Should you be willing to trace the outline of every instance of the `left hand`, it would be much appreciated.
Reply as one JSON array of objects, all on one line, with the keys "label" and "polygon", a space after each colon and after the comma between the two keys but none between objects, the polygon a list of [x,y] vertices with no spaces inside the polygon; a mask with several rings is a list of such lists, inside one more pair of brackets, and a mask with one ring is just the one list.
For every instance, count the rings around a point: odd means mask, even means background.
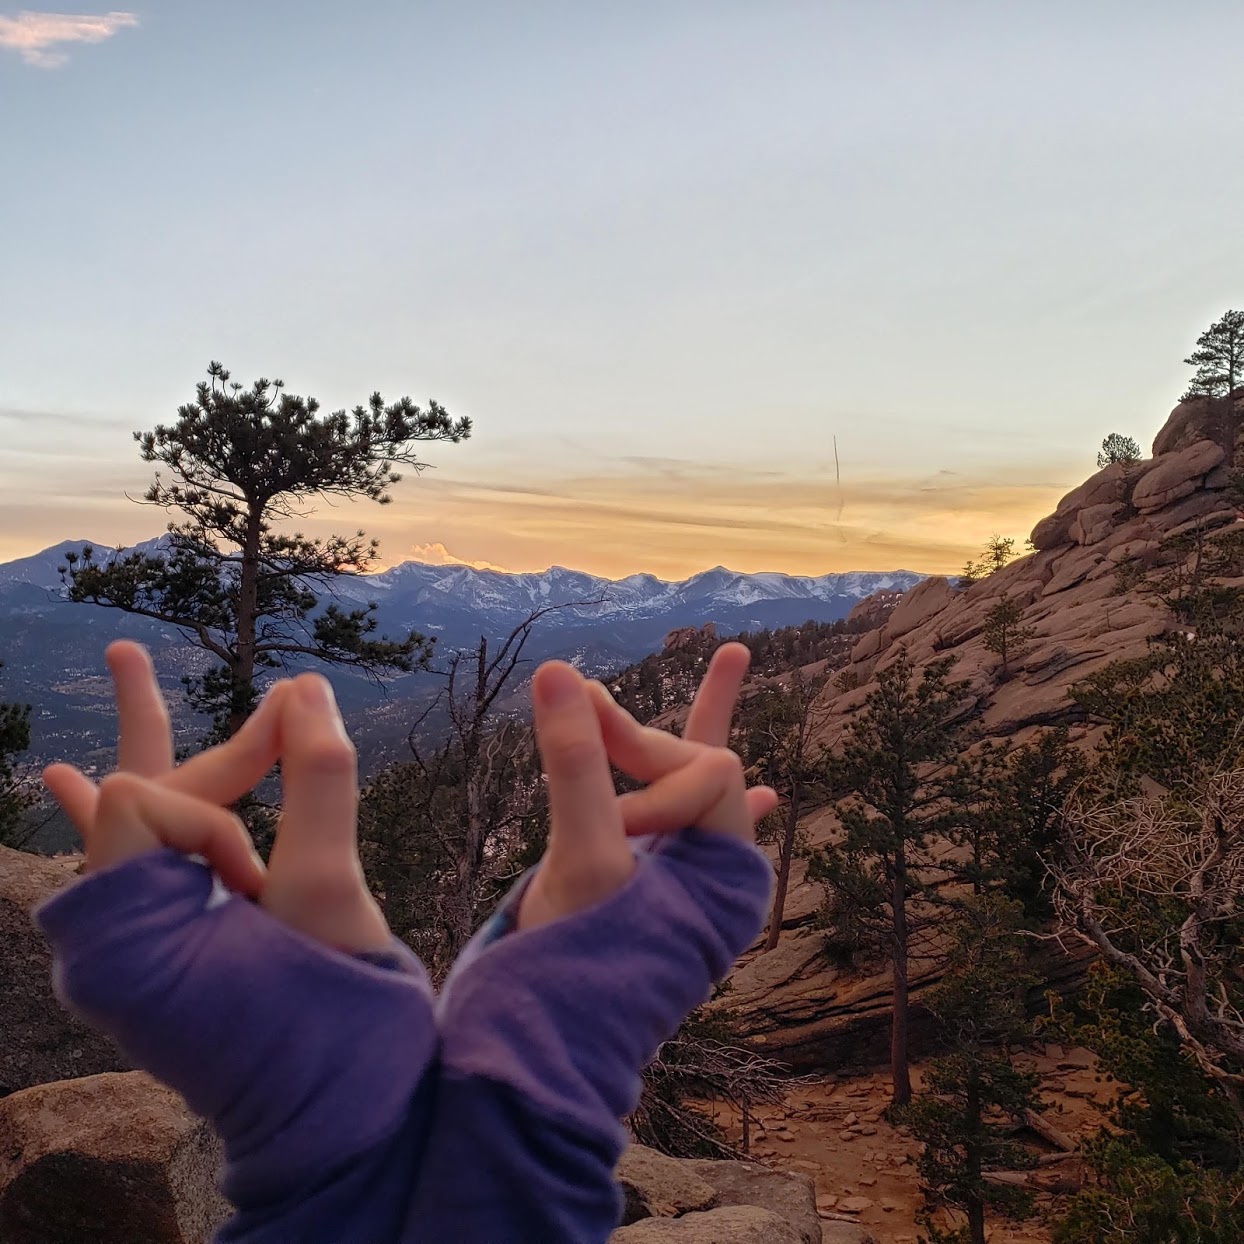
[{"label": "left hand", "polygon": [[[387,949],[391,933],[365,883],[357,851],[357,762],[327,680],[313,673],[277,683],[235,737],[174,767],[169,716],[147,652],[141,645],[122,640],[109,647],[107,658],[114,680],[120,725],[117,771],[98,784],[67,763],[52,765],[44,772],[44,782],[82,835],[91,872],[163,845],[205,858],[229,888],[256,899],[277,917],[311,937],[349,952]],[[254,853],[244,827],[226,808],[260,782],[279,757],[283,764],[284,808],[267,870]]]},{"label": "left hand", "polygon": [[[518,912],[518,928],[536,927],[599,903],[622,887],[636,867],[629,836],[674,832],[692,826],[753,841],[755,824],[778,804],[778,795],[769,787],[746,788],[741,760],[728,746],[731,718],[751,655],[744,645],[730,642],[716,651],[692,706],[683,738],[637,723],[599,683],[588,683],[568,664],[548,661],[537,673],[534,684],[536,736],[549,785],[550,825],[548,849],[523,898]],[[611,763],[638,780],[653,783],[647,789],[617,796],[610,768]]]}]

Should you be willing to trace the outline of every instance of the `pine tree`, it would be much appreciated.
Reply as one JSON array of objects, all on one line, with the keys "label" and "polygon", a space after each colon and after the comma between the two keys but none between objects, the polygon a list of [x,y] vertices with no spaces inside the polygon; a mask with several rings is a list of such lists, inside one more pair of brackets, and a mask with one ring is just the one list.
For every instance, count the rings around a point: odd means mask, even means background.
[{"label": "pine tree", "polygon": [[1103,778],[1123,792],[1133,792],[1144,777],[1169,790],[1192,791],[1211,774],[1244,766],[1244,737],[1239,724],[1244,718],[1244,643],[1233,627],[1205,627],[1196,632],[1174,631],[1152,642],[1148,652],[1140,657],[1114,662],[1071,689],[1076,703],[1105,728],[1100,757]]},{"label": "pine tree", "polygon": [[1005,537],[995,534],[990,539],[986,546],[982,560],[986,568],[986,573],[996,572],[1015,558],[1015,538]]},{"label": "pine tree", "polygon": [[827,704],[817,702],[830,676],[829,670],[811,677],[798,665],[790,673],[785,684],[768,683],[742,704],[739,750],[746,764],[760,766],[764,782],[777,790],[785,802],[774,814],[782,816],[777,879],[765,950],[774,949],[780,937],[799,820],[824,773],[815,736],[827,717]]},{"label": "pine tree", "polygon": [[275,528],[304,517],[315,499],[364,498],[388,504],[398,462],[423,470],[413,445],[424,440],[458,442],[470,436],[470,419],[454,420],[434,401],[424,411],[405,397],[387,406],[377,392],[366,405],[320,417],[318,401],[287,394],[281,381],[258,380],[248,389],[230,379],[229,372],[213,361],[194,401],[178,408],[176,423],[135,435],[143,460],[168,468],[169,479],[157,473],[143,500],[184,516],[168,524],[168,548],[158,556],[136,551],[99,559],[92,547],[68,556],[64,573],[71,600],[116,608],[174,625],[218,662],[202,679],[185,679],[194,706],[212,715],[216,737],[233,733],[253,706],[255,674],[295,656],[377,672],[425,667],[431,643],[413,631],[398,641],[376,636],[375,604],[347,610],[332,602],[321,609],[321,595],[338,576],[363,572],[375,557],[378,545],[362,534],[315,539]]},{"label": "pine tree", "polygon": [[1139,444],[1132,438],[1118,433],[1111,433],[1103,440],[1097,456],[1097,464],[1100,469],[1116,463],[1121,463],[1127,466],[1133,466],[1141,460],[1142,454]]},{"label": "pine tree", "polygon": [[1019,916],[1017,906],[993,894],[979,898],[963,915],[944,979],[929,995],[927,1004],[936,1018],[942,1038],[950,1052],[932,1062],[923,1091],[899,1116],[924,1147],[917,1166],[930,1202],[953,1207],[966,1217],[966,1230],[957,1234],[969,1244],[984,1244],[987,1210],[1019,1218],[1030,1212],[1032,1197],[1022,1188],[989,1179],[992,1172],[1031,1169],[1036,1163],[1034,1154],[1009,1138],[1009,1130],[1028,1113],[1042,1108],[1037,1095],[1038,1075],[1016,1070],[1007,1047],[1032,1035],[1025,1008],[1027,990],[1038,981],[1026,968],[1022,943],[1015,933]]},{"label": "pine tree", "polygon": [[841,753],[827,761],[827,787],[849,798],[837,808],[845,832],[841,844],[812,855],[807,876],[827,886],[829,918],[854,936],[858,930],[869,939],[883,938],[893,970],[891,1061],[894,1106],[904,1105],[911,1097],[908,1044],[908,959],[913,926],[912,900],[930,895],[926,878],[938,871],[927,851],[931,838],[949,834],[957,816],[953,802],[965,684],[950,681],[951,659],[936,660],[918,674],[906,651],[879,674],[877,686],[848,727]]},{"label": "pine tree", "polygon": [[1197,338],[1197,349],[1183,362],[1197,369],[1183,400],[1198,396],[1218,397],[1227,395],[1244,381],[1244,312],[1229,310]]},{"label": "pine tree", "polygon": [[1015,558],[1015,539],[996,534],[991,536],[984,549],[978,562],[967,560],[959,578],[959,587],[966,587],[998,571]]},{"label": "pine tree", "polygon": [[1047,860],[1058,844],[1063,808],[1086,774],[1087,765],[1080,751],[1070,743],[1066,729],[1049,729],[1021,747],[1009,749],[998,743],[987,742],[959,760],[952,799],[960,817],[950,833],[963,852],[955,868],[957,878],[977,896],[996,890],[1020,904],[1025,919],[1034,927],[1048,920],[1053,912],[1046,886]]},{"label": "pine tree", "polygon": [[985,619],[984,644],[987,649],[1001,657],[1001,673],[1005,678],[1010,672],[1010,661],[1023,655],[1035,633],[1033,629],[1022,625],[1024,611],[1022,606],[1008,596],[1004,594],[996,605],[987,613]]}]

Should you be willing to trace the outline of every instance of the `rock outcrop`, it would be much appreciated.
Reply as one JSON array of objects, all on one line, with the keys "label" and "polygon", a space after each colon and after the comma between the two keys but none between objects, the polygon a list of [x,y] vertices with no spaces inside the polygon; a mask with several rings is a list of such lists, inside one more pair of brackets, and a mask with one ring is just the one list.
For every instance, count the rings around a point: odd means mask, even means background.
[{"label": "rock outcrop", "polygon": [[623,1223],[628,1224],[650,1217],[677,1217],[687,1213],[711,1209],[717,1204],[717,1195],[713,1186],[696,1174],[689,1163],[668,1156],[646,1146],[633,1144],[624,1152],[617,1171],[617,1178],[626,1198]]},{"label": "rock outcrop", "polygon": [[674,1159],[641,1145],[632,1145],[624,1154],[617,1173],[627,1201],[622,1227],[611,1238],[618,1244],[660,1244],[666,1240],[691,1244],[701,1241],[717,1244],[749,1244],[754,1240],[774,1244],[821,1244],[821,1230],[813,1183],[806,1175],[777,1171],[748,1162]]},{"label": "rock outcrop", "polygon": [[773,1170],[755,1163],[735,1161],[687,1160],[685,1165],[714,1189],[718,1206],[757,1206],[776,1214],[795,1228],[803,1244],[820,1244],[821,1226],[817,1212],[814,1185],[809,1177],[794,1172]]},{"label": "rock outcrop", "polygon": [[717,629],[716,624],[710,621],[701,628],[693,627],[677,628],[666,634],[662,649],[663,653],[676,652],[699,639],[714,639],[717,635]]},{"label": "rock outcrop", "polygon": [[757,1206],[721,1208],[677,1218],[651,1218],[617,1230],[611,1237],[612,1244],[800,1244],[801,1237],[789,1223],[776,1214]]},{"label": "rock outcrop", "polygon": [[117,1049],[108,1040],[64,1010],[51,991],[51,949],[31,920],[31,908],[72,881],[77,861],[41,857],[0,847],[0,943],[5,948],[0,958],[0,1027],[5,1039],[0,1044],[0,1097],[38,1084],[129,1068]]},{"label": "rock outcrop", "polygon": [[0,1101],[0,1240],[14,1244],[205,1244],[229,1208],[215,1188],[222,1153],[211,1127],[191,1113],[180,1097],[141,1072],[101,1074],[22,1089]]},{"label": "rock outcrop", "polygon": [[[959,591],[947,578],[929,578],[906,594],[882,626],[863,635],[852,649],[850,664],[825,690],[820,738],[832,746],[864,704],[881,671],[904,650],[918,669],[937,658],[953,657],[953,676],[968,683],[963,710],[986,739],[1022,743],[1042,727],[1067,726],[1072,741],[1088,750],[1097,739],[1097,727],[1087,721],[1070,693],[1076,684],[1113,661],[1144,655],[1151,640],[1169,630],[1175,620],[1155,593],[1134,590],[1135,577],[1188,556],[1171,545],[1171,538],[1193,530],[1244,529],[1229,483],[1233,469],[1244,457],[1237,444],[1244,421],[1244,389],[1232,401],[1199,399],[1179,404],[1154,443],[1154,457],[1135,464],[1110,464],[1067,495],[1031,535],[1035,551]],[[782,938],[775,950],[747,958],[732,976],[733,989],[723,1002],[741,1021],[743,1035],[760,1051],[809,1071],[879,1062],[884,1056],[891,983],[887,971],[866,976],[839,970],[828,961],[812,919],[824,896],[795,861]],[[1019,605],[1033,637],[1002,677],[999,659],[985,647],[986,616],[1003,597]],[[920,993],[936,980],[931,961],[913,960],[913,1049],[918,1052],[929,1026],[920,1006]],[[814,847],[831,842],[841,830],[833,813],[822,809],[803,819],[804,838]],[[1053,985],[1070,986],[1081,976],[1085,960],[1056,958],[1048,966]]]}]

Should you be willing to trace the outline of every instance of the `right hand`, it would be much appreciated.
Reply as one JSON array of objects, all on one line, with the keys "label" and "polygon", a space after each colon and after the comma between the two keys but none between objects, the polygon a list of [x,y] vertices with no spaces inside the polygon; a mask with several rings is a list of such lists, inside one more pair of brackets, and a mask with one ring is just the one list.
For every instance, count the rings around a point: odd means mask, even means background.
[{"label": "right hand", "polygon": [[[754,842],[755,824],[778,804],[778,795],[769,787],[746,788],[742,763],[728,745],[731,718],[751,655],[743,644],[725,644],[714,654],[691,709],[683,738],[636,722],[599,683],[587,683],[569,664],[548,662],[537,672],[534,688],[536,734],[549,786],[550,830],[547,850],[519,905],[518,928],[534,928],[600,903],[623,886],[635,868],[629,837],[673,832],[693,826]],[[617,796],[609,764],[650,785],[644,790]]]}]

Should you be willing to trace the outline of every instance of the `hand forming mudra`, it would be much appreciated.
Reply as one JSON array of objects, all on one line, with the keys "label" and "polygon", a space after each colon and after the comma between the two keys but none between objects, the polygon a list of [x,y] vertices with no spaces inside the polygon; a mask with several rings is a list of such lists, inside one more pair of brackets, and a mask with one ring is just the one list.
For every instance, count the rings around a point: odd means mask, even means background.
[{"label": "hand forming mudra", "polygon": [[[220,1232],[219,1241],[581,1243],[605,1239],[618,1218],[611,1170],[626,1140],[618,1119],[634,1107],[640,1069],[759,931],[766,913],[772,868],[752,844],[755,822],[778,802],[770,788],[746,788],[740,761],[727,747],[730,723],[749,653],[737,643],[715,653],[681,737],[641,726],[600,686],[558,661],[541,666],[534,683],[535,728],[550,797],[550,835],[545,856],[463,954],[438,998],[414,956],[391,937],[358,864],[356,760],[327,681],[313,673],[276,684],[234,739],[174,767],[167,712],[144,649],[122,641],[108,650],[120,717],[119,770],[97,785],[68,765],[50,766],[44,780],[84,837],[88,875],[37,913],[56,950],[57,987],[65,1002],[117,1039],[131,1059],[177,1089],[222,1132],[228,1160],[224,1190],[240,1211]],[[281,760],[284,806],[266,870],[229,805],[259,782]],[[648,786],[618,797],[610,762]],[[237,897],[213,902],[212,871]]]}]

